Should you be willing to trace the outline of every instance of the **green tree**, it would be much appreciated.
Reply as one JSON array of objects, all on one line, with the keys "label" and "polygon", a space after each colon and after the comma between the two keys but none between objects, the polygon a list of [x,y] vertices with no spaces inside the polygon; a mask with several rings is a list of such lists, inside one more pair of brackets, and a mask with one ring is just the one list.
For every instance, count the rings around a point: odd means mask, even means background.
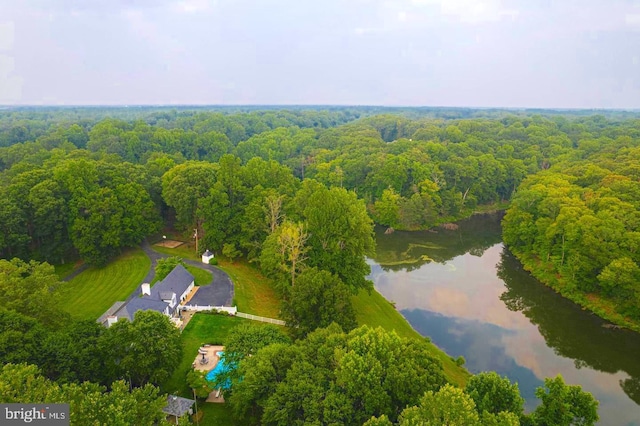
[{"label": "green tree", "polygon": [[429,391],[422,397],[418,406],[407,408],[403,411],[399,418],[398,424],[401,426],[409,426],[421,424],[428,425],[469,426],[481,425],[480,420],[473,399],[462,390],[446,383],[438,392]]},{"label": "green tree", "polygon": [[282,332],[281,328],[271,325],[266,325],[260,326],[247,324],[243,324],[234,328],[234,331],[225,343],[224,362],[228,367],[227,371],[218,375],[216,384],[220,386],[230,380],[235,383],[241,377],[237,370],[242,360],[246,358],[254,356],[259,350],[269,345],[276,343],[282,343],[286,344],[290,343],[289,337]]},{"label": "green tree", "polygon": [[574,385],[566,385],[562,377],[559,375],[555,378],[546,378],[544,386],[536,389],[536,395],[542,402],[531,415],[534,425],[555,425],[562,426],[579,425],[583,426],[594,425],[599,419],[597,411],[598,405],[598,401],[589,393],[582,390],[580,386]]},{"label": "green tree", "polygon": [[171,257],[163,258],[158,260],[155,268],[155,272],[157,280],[163,280],[175,267],[179,265],[186,266],[182,259],[176,255]]},{"label": "green tree", "polygon": [[52,266],[46,263],[41,263],[34,261],[28,263],[19,259],[5,260],[0,258],[0,303],[4,306],[9,306],[15,311],[38,320],[43,324],[53,328],[65,323],[68,317],[59,307],[60,293],[56,290],[62,285]]},{"label": "green tree", "polygon": [[186,377],[186,381],[188,385],[195,393],[198,398],[206,399],[209,395],[214,389],[214,388],[210,381],[206,379],[207,372],[193,369],[188,372]]},{"label": "green tree", "polygon": [[180,332],[165,315],[154,311],[138,311],[135,315],[133,322],[122,320],[108,328],[102,336],[99,343],[100,347],[104,354],[107,371],[110,376],[125,379],[134,386],[142,386],[148,383],[157,384],[168,378],[180,362],[182,349],[180,342]]},{"label": "green tree", "polygon": [[464,391],[474,400],[477,411],[481,414],[486,411],[491,414],[497,414],[501,412],[510,412],[519,416],[523,414],[524,399],[520,395],[518,383],[512,384],[507,377],[500,377],[496,372],[483,372],[471,377]]},{"label": "green tree", "polygon": [[334,322],[341,326],[346,332],[356,327],[355,312],[352,305],[350,290],[338,277],[326,271],[322,271],[315,268],[310,268],[305,270],[299,275],[295,286],[290,289],[288,297],[283,301],[283,317],[294,334],[298,336],[303,336],[317,328],[325,327]]},{"label": "green tree", "polygon": [[372,253],[374,249],[373,232],[373,224],[367,213],[364,203],[358,199],[355,193],[336,187],[329,189],[314,181],[306,180],[294,199],[294,203],[299,209],[309,235],[308,242],[309,248],[308,265],[318,267],[338,275],[344,283],[354,290],[361,288],[371,288],[371,282],[365,278],[371,270],[365,261],[365,256]]}]

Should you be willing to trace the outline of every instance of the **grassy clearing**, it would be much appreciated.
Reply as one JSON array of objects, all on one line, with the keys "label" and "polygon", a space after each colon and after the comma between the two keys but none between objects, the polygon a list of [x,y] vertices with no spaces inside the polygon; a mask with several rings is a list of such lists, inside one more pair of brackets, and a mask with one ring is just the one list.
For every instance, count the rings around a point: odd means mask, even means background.
[{"label": "grassy clearing", "polygon": [[197,261],[201,261],[201,257],[197,255],[193,248],[191,247],[190,243],[188,243],[175,248],[171,248],[154,245],[153,244],[152,249],[160,253],[166,254],[172,256],[177,256],[185,259],[189,259]]},{"label": "grassy clearing", "polygon": [[79,267],[81,263],[75,262],[70,262],[64,264],[58,265],[54,265],[55,272],[58,276],[61,280],[72,272],[78,267]]},{"label": "grassy clearing", "polygon": [[203,418],[200,420],[199,425],[204,426],[218,426],[222,425],[229,426],[234,426],[242,424],[237,422],[236,422],[233,417],[231,408],[229,404],[209,403],[202,403],[198,402],[198,410],[204,414]]},{"label": "grassy clearing", "polygon": [[235,317],[199,313],[195,314],[181,334],[181,340],[183,353],[181,362],[170,378],[161,386],[164,392],[180,395],[184,397],[192,397],[191,392],[186,383],[186,376],[197,354],[198,348],[204,344],[223,344],[233,328],[242,323],[250,320]]},{"label": "grassy clearing", "polygon": [[[370,295],[365,291],[361,290],[352,300],[355,311],[358,324],[382,328],[389,331],[393,330],[402,337],[424,339],[418,332],[414,330],[402,315],[396,310],[394,306],[379,293],[374,290]],[[433,355],[442,361],[446,377],[452,382],[463,388],[471,374],[462,367],[457,366],[446,353],[430,342],[429,346]]]},{"label": "grassy clearing", "polygon": [[81,320],[90,319],[95,320],[107,310],[114,302],[126,299],[142,281],[151,267],[151,263],[149,259],[140,248],[129,250],[110,262],[107,266],[100,268],[91,267],[68,282],[62,285],[60,290],[63,294],[62,303],[62,308],[71,314],[72,318]]},{"label": "grassy clearing", "polygon": [[247,262],[243,260],[231,262],[225,261],[219,259],[219,267],[230,275],[234,285],[235,302],[239,311],[256,315],[272,318],[278,318],[280,311],[280,300],[274,288],[272,281],[264,276],[254,267]]},{"label": "grassy clearing", "polygon": [[194,277],[196,286],[206,285],[212,282],[212,273],[203,269],[193,266],[187,264],[186,268]]}]

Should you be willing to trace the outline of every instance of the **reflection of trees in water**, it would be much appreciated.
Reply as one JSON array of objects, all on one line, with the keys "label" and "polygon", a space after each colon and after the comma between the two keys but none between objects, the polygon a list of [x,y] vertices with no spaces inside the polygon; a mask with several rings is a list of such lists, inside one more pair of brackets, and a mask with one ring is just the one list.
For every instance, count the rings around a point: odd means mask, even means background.
[{"label": "reflection of trees in water", "polygon": [[624,391],[636,404],[640,405],[640,378],[636,377],[633,377],[628,379],[622,380],[620,381],[620,385]]},{"label": "reflection of trees in water", "polygon": [[386,235],[383,228],[376,228],[376,254],[372,259],[382,266],[384,270],[400,271],[398,270],[412,271],[431,261],[444,263],[456,257],[467,253],[480,257],[488,249],[501,241],[501,230],[500,223],[503,213],[489,214],[475,215],[468,219],[456,223],[460,226],[455,230],[448,230],[440,228],[433,232],[425,231],[413,232],[399,231]]},{"label": "reflection of trees in water", "polygon": [[573,359],[577,369],[586,366],[601,371],[612,373],[622,370],[632,377],[620,382],[622,389],[635,403],[640,404],[640,364],[637,359],[640,352],[640,335],[630,331],[604,328],[605,321],[595,315],[583,310],[578,306],[557,294],[551,289],[540,283],[526,272],[518,261],[508,250],[504,248],[498,268],[498,275],[504,282],[507,290],[500,296],[510,311],[521,311],[539,330],[545,339],[547,345],[553,348],[556,354]]}]

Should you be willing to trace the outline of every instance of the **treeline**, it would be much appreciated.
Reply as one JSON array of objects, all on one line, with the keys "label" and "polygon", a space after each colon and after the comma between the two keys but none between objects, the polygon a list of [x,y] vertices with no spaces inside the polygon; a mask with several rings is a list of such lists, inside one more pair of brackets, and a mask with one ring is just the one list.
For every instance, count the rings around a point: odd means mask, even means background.
[{"label": "treeline", "polygon": [[[325,111],[258,111],[242,114],[229,114],[195,111],[154,111],[133,122],[110,118],[96,122],[53,124],[38,136],[26,132],[35,141],[14,144],[0,150],[0,181],[3,187],[16,186],[0,208],[0,217],[8,219],[2,223],[0,249],[4,257],[19,256],[60,262],[70,247],[87,260],[98,264],[114,253],[88,255],[92,247],[79,248],[69,233],[75,219],[72,211],[60,233],[69,235],[48,248],[43,235],[53,235],[49,228],[32,217],[39,206],[27,202],[28,191],[41,181],[41,177],[22,175],[39,168],[48,173],[68,156],[86,158],[135,171],[136,177],[130,180],[143,185],[165,221],[171,217],[166,207],[171,201],[160,197],[160,177],[175,166],[184,167],[189,160],[220,164],[225,156],[234,155],[244,168],[256,157],[286,167],[298,181],[311,177],[329,187],[340,187],[354,191],[364,200],[371,216],[377,223],[399,229],[425,229],[437,224],[468,216],[480,205],[508,200],[524,178],[572,156],[581,156],[598,149],[601,140],[638,140],[637,120],[613,122],[601,116],[584,118],[507,116],[496,119],[455,120],[411,119],[396,115],[374,116],[352,121],[362,113],[356,109]],[[141,239],[134,231],[131,239],[123,235],[104,245],[126,246]],[[67,201],[76,196],[56,182],[48,191],[63,191]],[[110,178],[100,178],[99,186],[119,193]],[[55,114],[48,113],[47,120],[55,120]],[[240,251],[250,252],[246,242]],[[19,180],[28,180],[22,189]],[[69,210],[76,210],[76,205],[72,202]],[[124,164],[123,160],[143,167]]]},{"label": "treeline", "polygon": [[59,264],[80,257],[89,263],[103,265],[123,248],[137,245],[148,235],[159,230],[162,222],[159,212],[161,202],[159,190],[160,178],[147,171],[144,167],[123,162],[119,157],[103,155],[93,155],[83,150],[58,149],[39,151],[37,161],[33,158],[20,161],[0,175],[0,251],[2,257],[45,260],[53,264]]},{"label": "treeline", "polygon": [[396,333],[364,326],[346,333],[335,325],[318,329],[293,343],[276,327],[245,326],[236,328],[226,343],[224,359],[230,370],[217,376],[215,386],[221,386],[237,420],[243,424],[288,425],[294,424],[393,425],[441,424],[466,426],[483,425],[593,425],[598,419],[596,399],[576,386],[566,385],[560,376],[547,380],[535,393],[542,402],[533,413],[526,415],[523,408],[524,401],[519,392],[518,386],[494,373],[483,373],[473,376],[463,390],[447,383],[440,361],[432,356],[424,340],[400,338]]},{"label": "treeline", "polygon": [[554,287],[564,295],[588,307],[604,317],[624,325],[634,324],[637,330],[640,313],[640,138],[621,137],[615,140],[605,139],[584,141],[578,153],[546,171],[530,177],[521,185],[504,220],[504,240],[535,276]]}]

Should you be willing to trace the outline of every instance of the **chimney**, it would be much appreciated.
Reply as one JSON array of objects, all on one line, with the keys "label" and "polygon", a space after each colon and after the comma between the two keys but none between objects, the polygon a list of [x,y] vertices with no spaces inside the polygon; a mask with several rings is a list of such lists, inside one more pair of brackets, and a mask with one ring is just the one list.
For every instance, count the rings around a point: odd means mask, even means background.
[{"label": "chimney", "polygon": [[141,286],[141,291],[143,296],[146,295],[150,295],[150,284],[146,283],[143,283]]},{"label": "chimney", "polygon": [[109,327],[116,323],[118,319],[116,316],[110,316],[108,317],[107,318],[107,327]]}]

